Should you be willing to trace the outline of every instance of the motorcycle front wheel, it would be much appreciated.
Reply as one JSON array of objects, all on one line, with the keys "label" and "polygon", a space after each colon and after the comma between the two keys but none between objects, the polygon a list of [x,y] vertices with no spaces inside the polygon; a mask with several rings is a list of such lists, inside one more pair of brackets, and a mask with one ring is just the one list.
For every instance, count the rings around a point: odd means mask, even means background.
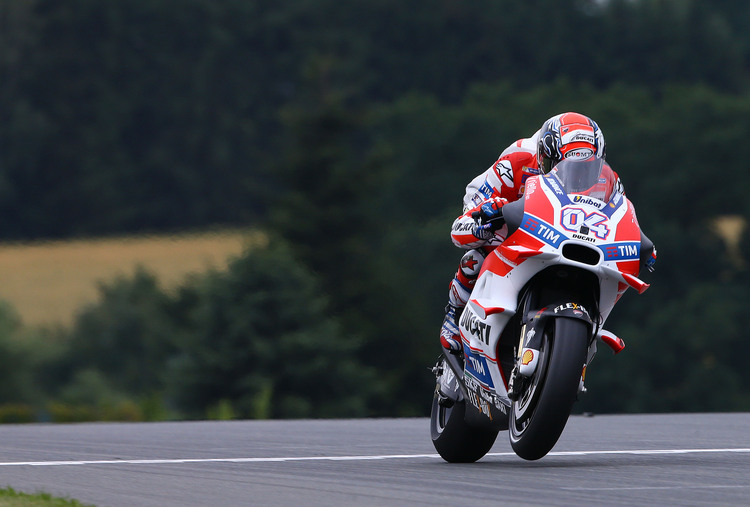
[{"label": "motorcycle front wheel", "polygon": [[446,461],[452,463],[468,463],[477,461],[485,455],[492,447],[497,437],[498,431],[477,428],[466,423],[465,418],[466,404],[464,400],[454,402],[450,408],[440,404],[437,389],[433,397],[431,415],[431,434],[433,445],[441,457]]},{"label": "motorcycle front wheel", "polygon": [[511,446],[516,454],[525,460],[536,460],[546,455],[556,443],[563,431],[577,397],[579,384],[586,357],[589,332],[587,324],[579,320],[567,318],[557,318],[545,331],[537,370],[526,384],[517,400],[512,403],[509,416],[509,434]]}]

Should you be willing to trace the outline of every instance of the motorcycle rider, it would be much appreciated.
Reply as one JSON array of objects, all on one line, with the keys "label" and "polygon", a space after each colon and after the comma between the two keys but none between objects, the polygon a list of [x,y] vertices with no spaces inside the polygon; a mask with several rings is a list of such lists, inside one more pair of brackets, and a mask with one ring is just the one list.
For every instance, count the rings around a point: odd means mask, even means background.
[{"label": "motorcycle rider", "polygon": [[[526,180],[532,176],[548,173],[562,159],[571,157],[583,159],[592,157],[605,159],[605,141],[602,131],[591,118],[576,112],[566,112],[552,117],[543,123],[542,128],[530,137],[516,141],[503,151],[497,161],[484,172],[476,177],[467,185],[463,203],[463,213],[453,222],[451,235],[454,245],[467,250],[461,259],[458,269],[450,284],[448,304],[440,333],[441,344],[446,351],[459,354],[462,350],[461,340],[457,323],[459,315],[467,303],[486,255],[501,244],[507,236],[507,226],[498,227],[491,219],[499,217],[504,204],[520,199],[524,193]],[[622,185],[617,174],[612,171],[616,187],[622,192]]]}]

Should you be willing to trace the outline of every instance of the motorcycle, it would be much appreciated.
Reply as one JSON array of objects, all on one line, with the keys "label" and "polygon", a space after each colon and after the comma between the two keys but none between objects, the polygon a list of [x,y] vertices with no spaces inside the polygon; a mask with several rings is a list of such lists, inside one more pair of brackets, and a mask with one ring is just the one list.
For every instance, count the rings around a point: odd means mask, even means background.
[{"label": "motorcycle", "polygon": [[456,353],[443,352],[432,372],[437,376],[431,412],[431,437],[436,450],[447,462],[474,462],[490,451],[500,431],[508,430],[511,446],[518,456],[527,460],[541,459],[554,447],[563,431],[578,395],[585,392],[586,369],[595,355],[599,341],[618,353],[625,347],[623,340],[602,327],[616,303],[629,287],[641,294],[650,286],[637,277],[644,266],[650,268],[655,255],[653,243],[641,232],[632,203],[624,196],[612,171],[601,159],[583,161],[565,159],[547,174],[527,179],[523,198],[502,207],[500,220],[507,228],[507,239],[487,255],[466,307],[457,319],[464,351]]}]

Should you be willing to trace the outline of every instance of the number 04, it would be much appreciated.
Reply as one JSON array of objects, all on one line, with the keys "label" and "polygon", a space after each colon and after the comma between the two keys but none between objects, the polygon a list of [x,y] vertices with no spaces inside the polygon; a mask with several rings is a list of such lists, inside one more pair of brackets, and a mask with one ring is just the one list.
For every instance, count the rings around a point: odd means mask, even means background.
[{"label": "number 04", "polygon": [[566,208],[562,211],[561,222],[562,226],[567,230],[574,232],[579,232],[582,225],[584,225],[600,239],[606,239],[610,232],[610,230],[604,222],[607,220],[607,217],[601,213],[595,212],[588,214],[582,209],[578,208]]}]

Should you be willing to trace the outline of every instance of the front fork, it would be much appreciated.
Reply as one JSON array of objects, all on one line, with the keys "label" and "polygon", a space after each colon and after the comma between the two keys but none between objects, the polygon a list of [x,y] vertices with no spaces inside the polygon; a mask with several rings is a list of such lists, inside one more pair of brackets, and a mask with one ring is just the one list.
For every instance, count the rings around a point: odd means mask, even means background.
[{"label": "front fork", "polygon": [[[543,308],[532,315],[522,324],[519,336],[519,342],[515,350],[515,364],[510,376],[508,384],[508,397],[513,401],[517,400],[538,368],[541,347],[543,342],[543,334],[552,320],[558,318],[570,318],[578,320],[582,320],[588,324],[590,330],[594,330],[594,323],[587,309],[579,303],[569,301],[556,305]],[[586,363],[583,367],[579,388],[579,392],[585,392],[584,380],[586,368],[596,353],[596,340],[591,339]]]},{"label": "front fork", "polygon": [[[539,352],[538,347],[541,340],[537,338],[533,328],[530,332],[525,331],[527,327],[525,323],[521,329],[519,344],[516,350],[516,363],[511,373],[508,385],[508,397],[515,402],[523,390],[521,388],[534,373],[538,365]],[[597,351],[597,341],[601,341],[610,347],[616,355],[626,347],[624,341],[613,333],[604,329],[599,329],[595,337],[590,343],[587,354],[587,358],[583,367],[578,390],[579,394],[586,393],[585,380],[587,368],[593,360]]]}]

